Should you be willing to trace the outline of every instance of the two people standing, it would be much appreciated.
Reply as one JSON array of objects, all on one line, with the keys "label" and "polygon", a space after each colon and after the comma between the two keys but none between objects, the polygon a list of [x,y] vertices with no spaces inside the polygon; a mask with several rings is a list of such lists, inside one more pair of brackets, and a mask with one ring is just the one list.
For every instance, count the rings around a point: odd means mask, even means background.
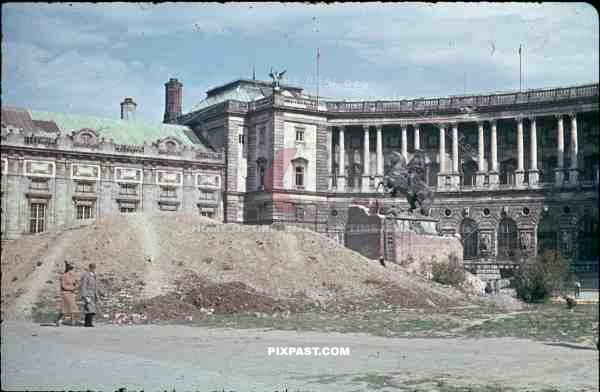
[{"label": "two people standing", "polygon": [[[61,300],[59,314],[55,323],[58,327],[60,325],[64,316],[69,316],[74,324],[75,314],[79,313],[75,298],[75,285],[76,280],[72,272],[74,268],[74,265],[65,260],[65,271],[60,278],[60,298]],[[95,263],[91,263],[87,271],[82,275],[79,287],[80,295],[84,303],[83,310],[85,317],[84,326],[89,327],[93,327],[93,319],[96,313],[97,292],[95,268]]]}]

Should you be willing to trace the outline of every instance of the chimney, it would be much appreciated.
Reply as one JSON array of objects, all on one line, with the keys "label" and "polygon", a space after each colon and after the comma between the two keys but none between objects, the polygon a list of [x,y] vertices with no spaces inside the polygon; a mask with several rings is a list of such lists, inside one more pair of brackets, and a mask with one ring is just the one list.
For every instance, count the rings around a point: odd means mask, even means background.
[{"label": "chimney", "polygon": [[134,120],[135,118],[136,103],[134,102],[132,98],[128,97],[126,97],[121,103],[121,120]]},{"label": "chimney", "polygon": [[183,85],[175,78],[171,78],[165,85],[165,110],[163,122],[166,123],[176,123],[177,117],[182,114],[182,89]]}]

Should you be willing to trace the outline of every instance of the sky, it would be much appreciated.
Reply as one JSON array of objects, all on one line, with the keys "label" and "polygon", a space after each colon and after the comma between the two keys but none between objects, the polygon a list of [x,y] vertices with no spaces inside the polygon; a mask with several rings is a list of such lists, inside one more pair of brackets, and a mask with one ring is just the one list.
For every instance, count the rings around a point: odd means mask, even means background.
[{"label": "sky", "polygon": [[316,52],[319,47],[319,95],[330,97],[365,98],[443,96],[519,89],[519,45],[523,46],[523,89],[598,83],[599,61],[598,12],[588,3],[435,3],[354,3],[327,5],[268,3],[172,3],[155,5],[142,3],[50,4],[4,3],[2,7],[2,104],[40,110],[75,113],[118,118],[122,99],[130,95],[137,103],[137,118],[161,122],[164,110],[164,83],[173,76],[183,83],[183,107],[185,112],[204,98],[207,90],[239,78],[251,78],[254,67],[257,79],[268,80],[269,69],[286,70],[287,78],[313,95],[316,91]]}]

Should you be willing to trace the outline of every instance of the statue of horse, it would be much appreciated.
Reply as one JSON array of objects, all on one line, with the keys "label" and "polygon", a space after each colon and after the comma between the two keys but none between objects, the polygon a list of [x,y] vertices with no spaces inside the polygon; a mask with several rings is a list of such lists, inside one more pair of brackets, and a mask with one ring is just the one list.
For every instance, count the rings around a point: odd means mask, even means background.
[{"label": "statue of horse", "polygon": [[408,165],[403,155],[395,151],[388,155],[385,159],[383,181],[378,185],[377,190],[382,185],[386,192],[390,193],[393,198],[400,194],[405,195],[410,206],[410,212],[413,212],[419,206],[423,215],[428,215],[427,211],[433,202],[433,194],[427,185],[426,172],[426,159],[425,154],[422,150],[417,150]]}]

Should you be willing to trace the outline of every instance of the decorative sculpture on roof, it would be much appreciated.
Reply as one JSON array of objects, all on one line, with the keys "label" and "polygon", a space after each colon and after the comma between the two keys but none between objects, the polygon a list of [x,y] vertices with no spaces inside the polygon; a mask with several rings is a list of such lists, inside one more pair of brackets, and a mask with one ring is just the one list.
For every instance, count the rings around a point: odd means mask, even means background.
[{"label": "decorative sculpture on roof", "polygon": [[385,160],[383,181],[378,186],[383,185],[385,191],[390,193],[393,198],[399,193],[405,195],[410,206],[410,212],[412,212],[419,206],[423,215],[428,215],[428,211],[433,201],[433,194],[427,185],[426,178],[426,157],[423,151],[417,150],[408,165],[403,155],[397,152],[393,152],[387,156]]},{"label": "decorative sculpture on roof", "polygon": [[272,69],[271,70],[270,74],[269,72],[269,77],[271,77],[273,81],[272,84],[272,88],[277,91],[280,89],[280,81],[283,77],[286,72],[286,70],[279,72],[275,71],[274,73]]}]

